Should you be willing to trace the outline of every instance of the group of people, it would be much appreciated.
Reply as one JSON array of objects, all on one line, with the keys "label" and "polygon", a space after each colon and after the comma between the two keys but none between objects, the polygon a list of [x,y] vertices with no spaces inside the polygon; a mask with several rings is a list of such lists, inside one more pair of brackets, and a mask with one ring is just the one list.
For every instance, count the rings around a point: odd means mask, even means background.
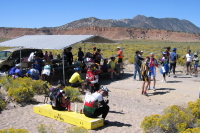
[{"label": "group of people", "polygon": [[14,64],[16,65],[9,70],[8,75],[12,76],[14,80],[15,79],[19,77],[24,77],[24,76],[32,78],[34,80],[36,80],[41,79],[45,81],[52,82],[52,80],[51,80],[54,74],[54,70],[53,66],[48,63],[49,59],[53,59],[53,56],[51,52],[49,53],[51,54],[47,55],[48,54],[47,50],[44,55],[41,51],[36,52],[32,52],[29,57],[27,61],[32,63],[29,70],[27,72],[23,72],[21,68],[22,67],[20,63],[18,64]]},{"label": "group of people", "polygon": [[[150,53],[150,56],[148,56],[145,58],[142,57],[143,51],[136,51],[136,53],[134,57],[134,70],[133,79],[136,80],[136,76],[138,72],[139,80],[142,81],[143,81],[142,86],[142,94],[146,95],[147,97],[147,89],[151,89],[150,85],[151,83],[152,78],[153,80],[153,85],[152,89],[155,91],[156,91],[155,87],[156,81],[156,67],[158,67],[159,61],[161,65],[160,69],[160,73],[163,75],[163,79],[162,82],[166,83],[166,76],[170,77],[170,73],[174,74],[173,75],[173,77],[177,77],[176,74],[176,66],[178,58],[179,57],[177,53],[176,54],[177,48],[173,48],[172,51],[173,52],[170,52],[171,48],[169,47],[168,46],[164,52],[162,52],[162,58],[158,60],[154,58],[154,53]],[[198,55],[197,53],[191,54],[191,50],[188,50],[186,56],[186,66],[187,70],[186,75],[192,75],[192,73],[196,74],[193,76],[197,77],[198,73],[197,66],[198,68],[198,61],[199,63]],[[192,62],[194,62],[194,72],[192,72]]]},{"label": "group of people", "polygon": [[[105,119],[109,111],[109,105],[108,107],[109,99],[106,100],[102,97],[108,97],[109,90],[108,89],[106,86],[101,86],[99,89],[92,93],[87,93],[85,96],[83,111],[84,115],[90,118],[95,118],[101,115],[104,121],[104,124],[110,124]],[[66,97],[65,91],[63,89],[65,86],[64,82],[59,80],[58,83],[58,84],[55,88],[51,88],[50,96],[52,108],[56,110],[66,110],[71,111],[70,106],[70,96]],[[73,85],[77,85],[79,84],[75,84]],[[76,75],[78,75],[77,73]],[[54,95],[56,96],[53,96]]]}]

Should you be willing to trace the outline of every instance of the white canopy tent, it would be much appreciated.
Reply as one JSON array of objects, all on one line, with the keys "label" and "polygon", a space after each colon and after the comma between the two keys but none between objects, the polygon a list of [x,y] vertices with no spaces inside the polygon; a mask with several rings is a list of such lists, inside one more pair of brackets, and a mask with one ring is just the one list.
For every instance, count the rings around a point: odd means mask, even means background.
[{"label": "white canopy tent", "polygon": [[100,36],[90,35],[26,35],[24,36],[23,36],[9,40],[2,42],[0,42],[0,46],[13,47],[33,48],[44,49],[63,49],[71,46],[78,43],[120,43]]},{"label": "white canopy tent", "polygon": [[[0,46],[3,47],[17,47],[28,48],[47,49],[55,49],[59,50],[67,48],[75,44],[80,43],[84,43],[84,48],[86,43],[113,43],[111,44],[117,43],[121,43],[100,36],[92,35],[26,35],[24,36],[23,36],[9,40],[2,42],[0,42]],[[63,79],[65,83],[65,78],[64,63],[63,64]],[[64,61],[64,59],[62,60]]]}]

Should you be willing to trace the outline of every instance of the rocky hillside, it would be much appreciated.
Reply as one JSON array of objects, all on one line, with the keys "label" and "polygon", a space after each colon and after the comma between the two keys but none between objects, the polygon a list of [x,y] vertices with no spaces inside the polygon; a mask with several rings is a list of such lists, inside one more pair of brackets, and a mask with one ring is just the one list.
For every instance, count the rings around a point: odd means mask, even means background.
[{"label": "rocky hillside", "polygon": [[9,39],[14,38],[25,35],[97,35],[115,40],[138,39],[143,40],[153,40],[166,41],[187,42],[200,42],[200,34],[194,34],[182,32],[175,32],[167,30],[149,29],[148,27],[147,29],[143,28],[139,28],[109,27],[82,27],[84,28],[80,28],[60,29],[54,29],[44,28],[40,29],[22,28],[0,28],[0,38],[7,38]]},{"label": "rocky hillside", "polygon": [[147,17],[140,15],[139,15],[131,19],[119,19],[121,20],[106,19],[104,20],[93,17],[80,19],[64,25],[58,27],[54,27],[54,28],[61,29],[79,28],[88,27],[127,27],[131,28],[135,27],[140,28],[161,29],[169,30],[173,31],[177,31],[193,33],[200,33],[200,28],[194,25],[194,24],[187,20],[180,20],[176,18],[161,18]]}]

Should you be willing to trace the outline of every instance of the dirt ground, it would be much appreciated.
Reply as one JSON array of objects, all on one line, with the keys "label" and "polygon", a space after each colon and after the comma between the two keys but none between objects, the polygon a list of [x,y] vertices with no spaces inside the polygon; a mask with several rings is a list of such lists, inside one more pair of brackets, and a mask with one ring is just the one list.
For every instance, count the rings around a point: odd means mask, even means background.
[{"label": "dirt ground", "polygon": [[[175,78],[171,77],[167,77],[167,83],[161,82],[162,76],[157,69],[156,86],[156,91],[150,90],[148,92],[148,96],[141,95],[141,89],[142,81],[133,81],[133,65],[125,65],[125,72],[121,79],[114,79],[114,81],[110,80],[107,76],[101,79],[101,84],[107,86],[111,91],[108,98],[109,100],[110,111],[106,119],[110,122],[110,124],[94,130],[88,131],[91,133],[125,133],[129,132],[134,133],[142,133],[142,129],[140,127],[141,122],[145,116],[148,116],[154,114],[162,114],[163,109],[171,105],[175,105],[186,106],[189,101],[194,101],[199,98],[199,84],[200,80],[199,77],[195,77],[187,75],[181,72],[183,68],[178,66],[176,74],[178,76]],[[39,124],[43,124],[47,125],[54,124],[56,129],[58,133],[63,133],[67,127],[73,126],[72,125],[65,123],[33,113],[33,104],[22,107],[15,107],[10,103],[10,109],[2,111],[0,115],[0,129],[4,129],[12,127],[17,128],[24,128],[33,133],[37,132],[37,127]],[[40,96],[34,97],[42,104],[44,97]],[[83,107],[83,104],[79,103],[79,108]],[[74,103],[72,103],[72,110],[74,107]],[[84,95],[81,96],[84,98]]]}]

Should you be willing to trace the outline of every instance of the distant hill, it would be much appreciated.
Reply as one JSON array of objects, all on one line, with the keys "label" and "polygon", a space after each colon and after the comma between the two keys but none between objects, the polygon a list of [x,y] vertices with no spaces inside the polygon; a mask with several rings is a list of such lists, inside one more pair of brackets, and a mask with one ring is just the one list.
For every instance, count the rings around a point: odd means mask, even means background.
[{"label": "distant hill", "polygon": [[187,20],[182,20],[175,18],[160,18],[148,17],[141,15],[139,15],[131,19],[122,19],[118,20],[108,19],[104,19],[104,20],[93,17],[85,18],[78,20],[72,22],[61,26],[56,27],[52,27],[52,28],[61,29],[82,28],[85,27],[127,27],[131,28],[135,27],[140,28],[161,29],[173,31],[178,31],[192,33],[200,33],[200,28],[194,25],[194,24]]}]

